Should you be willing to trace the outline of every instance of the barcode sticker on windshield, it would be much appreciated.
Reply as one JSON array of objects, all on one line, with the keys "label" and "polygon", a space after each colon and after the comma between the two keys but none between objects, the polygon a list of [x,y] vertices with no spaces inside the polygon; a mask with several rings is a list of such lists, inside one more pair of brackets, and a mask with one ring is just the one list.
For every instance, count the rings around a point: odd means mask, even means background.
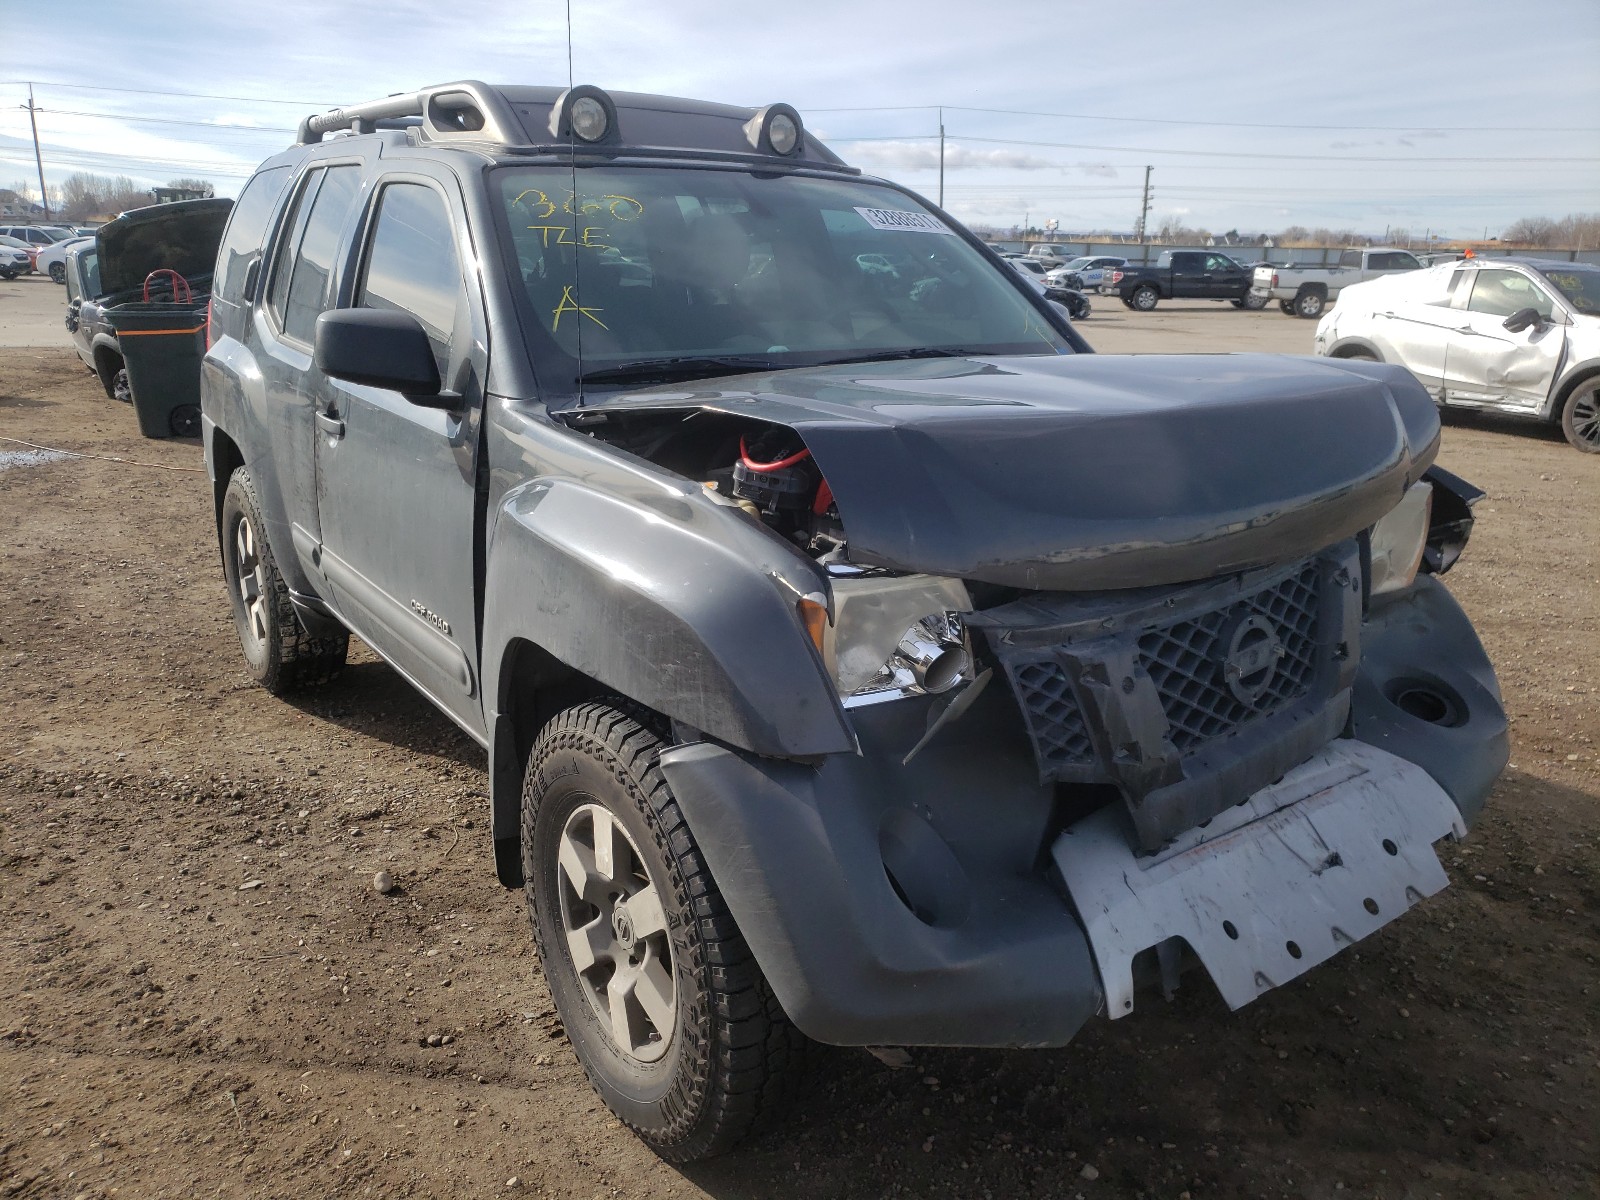
[{"label": "barcode sticker on windshield", "polygon": [[878,229],[954,235],[955,231],[928,214],[907,211],[865,207],[854,208],[872,227]]}]

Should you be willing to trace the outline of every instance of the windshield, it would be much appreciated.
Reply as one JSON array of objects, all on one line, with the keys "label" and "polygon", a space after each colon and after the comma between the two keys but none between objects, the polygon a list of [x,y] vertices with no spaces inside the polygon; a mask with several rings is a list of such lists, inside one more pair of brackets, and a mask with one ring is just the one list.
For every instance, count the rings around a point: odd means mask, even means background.
[{"label": "windshield", "polygon": [[666,363],[695,358],[705,373],[937,353],[1008,354],[1068,353],[1070,346],[1011,279],[939,219],[902,193],[866,183],[727,170],[595,167],[508,167],[499,173],[499,190],[535,347],[562,372],[625,383],[634,365],[641,380]]},{"label": "windshield", "polygon": [[1541,270],[1541,272],[1579,312],[1591,315],[1600,315],[1600,269],[1574,265],[1566,268]]}]

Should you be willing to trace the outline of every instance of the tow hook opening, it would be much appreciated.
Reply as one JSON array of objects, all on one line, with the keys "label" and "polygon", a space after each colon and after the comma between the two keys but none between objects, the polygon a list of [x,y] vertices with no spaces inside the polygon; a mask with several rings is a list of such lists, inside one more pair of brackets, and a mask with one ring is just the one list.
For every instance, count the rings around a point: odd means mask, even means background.
[{"label": "tow hook opening", "polygon": [[1458,694],[1440,681],[1414,678],[1399,678],[1389,682],[1383,692],[1390,703],[1412,718],[1441,727],[1456,727],[1464,723],[1466,716],[1466,706]]}]

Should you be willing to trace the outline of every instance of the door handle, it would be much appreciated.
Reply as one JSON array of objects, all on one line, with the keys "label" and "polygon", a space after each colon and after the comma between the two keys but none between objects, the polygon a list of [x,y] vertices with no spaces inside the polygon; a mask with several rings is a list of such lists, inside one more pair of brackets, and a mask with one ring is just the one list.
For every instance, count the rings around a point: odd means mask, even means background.
[{"label": "door handle", "polygon": [[333,413],[317,410],[315,414],[316,424],[332,438],[338,439],[343,437],[345,432],[345,423]]}]

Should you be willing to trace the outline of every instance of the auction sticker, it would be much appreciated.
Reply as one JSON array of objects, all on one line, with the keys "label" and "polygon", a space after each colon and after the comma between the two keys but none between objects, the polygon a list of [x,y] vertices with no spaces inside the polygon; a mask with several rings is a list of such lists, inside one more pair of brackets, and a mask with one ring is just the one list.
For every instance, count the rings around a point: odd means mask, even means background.
[{"label": "auction sticker", "polygon": [[855,210],[875,229],[954,235],[955,231],[928,214],[906,211],[857,206]]}]

